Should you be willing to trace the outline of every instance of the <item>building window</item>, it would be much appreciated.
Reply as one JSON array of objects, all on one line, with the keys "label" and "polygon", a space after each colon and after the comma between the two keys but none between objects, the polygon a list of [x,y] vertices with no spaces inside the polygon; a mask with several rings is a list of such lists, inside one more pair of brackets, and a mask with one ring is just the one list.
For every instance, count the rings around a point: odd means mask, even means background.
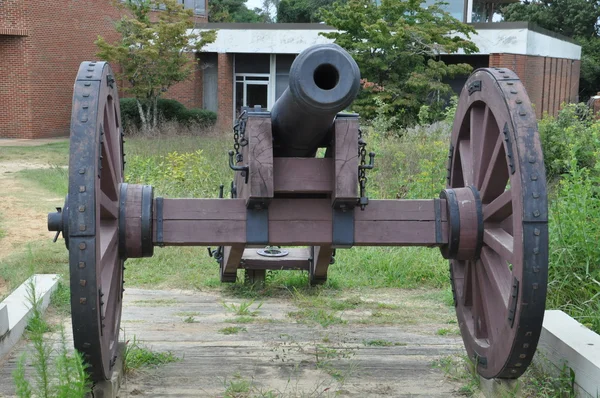
[{"label": "building window", "polygon": [[235,77],[234,88],[234,96],[235,118],[239,115],[242,107],[252,107],[259,105],[263,108],[270,110],[276,101],[283,93],[288,86],[289,82],[289,73],[292,63],[297,55],[294,54],[235,54],[235,60],[234,73]]},{"label": "building window", "polygon": [[[190,9],[194,11],[194,14],[199,15],[206,15],[206,0],[179,0],[180,4],[183,4],[185,9]],[[160,5],[158,9],[164,9],[164,5]],[[122,3],[124,3],[128,0],[121,0]]]},{"label": "building window", "polygon": [[253,107],[258,105],[262,108],[269,108],[273,105],[270,104],[268,99],[269,95],[269,81],[270,79],[268,74],[244,74],[236,73],[235,90],[235,99],[236,117],[240,113],[242,107]]}]

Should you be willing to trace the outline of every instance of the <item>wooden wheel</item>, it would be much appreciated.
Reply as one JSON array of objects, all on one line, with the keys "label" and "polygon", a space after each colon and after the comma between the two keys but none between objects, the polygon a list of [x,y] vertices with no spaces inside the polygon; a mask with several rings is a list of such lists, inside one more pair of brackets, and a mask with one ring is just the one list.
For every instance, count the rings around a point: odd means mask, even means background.
[{"label": "wooden wheel", "polygon": [[110,66],[103,62],[83,62],[80,67],[74,89],[71,128],[69,174],[69,192],[67,203],[71,300],[73,332],[75,348],[84,354],[93,380],[97,381],[110,378],[116,357],[122,306],[123,278],[123,260],[119,253],[119,197],[120,185],[123,181],[123,146],[118,94]]},{"label": "wooden wheel", "polygon": [[508,69],[479,69],[471,75],[461,93],[452,132],[448,173],[448,187],[441,195],[447,202],[450,243],[441,249],[444,256],[450,259],[451,276],[458,320],[464,343],[470,358],[474,360],[479,374],[486,378],[517,378],[526,370],[535,352],[542,326],[546,294],[548,259],[547,203],[545,172],[542,151],[537,128],[536,117],[524,87],[516,75]]}]

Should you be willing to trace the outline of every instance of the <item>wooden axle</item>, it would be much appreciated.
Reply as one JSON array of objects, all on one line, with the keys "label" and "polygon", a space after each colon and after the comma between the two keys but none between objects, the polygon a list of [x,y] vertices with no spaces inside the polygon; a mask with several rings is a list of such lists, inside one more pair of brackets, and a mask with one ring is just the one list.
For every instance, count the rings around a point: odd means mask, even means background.
[{"label": "wooden axle", "polygon": [[[247,245],[247,208],[244,199],[163,199],[162,219],[155,204],[153,226],[153,244],[160,246],[176,246]],[[445,200],[372,200],[364,211],[353,209],[355,219],[354,246],[440,246],[448,243],[448,232]],[[262,210],[268,212],[268,244],[280,246],[319,246],[332,245],[332,211],[330,199],[273,199],[268,209]],[[436,204],[438,217],[436,218]]]}]

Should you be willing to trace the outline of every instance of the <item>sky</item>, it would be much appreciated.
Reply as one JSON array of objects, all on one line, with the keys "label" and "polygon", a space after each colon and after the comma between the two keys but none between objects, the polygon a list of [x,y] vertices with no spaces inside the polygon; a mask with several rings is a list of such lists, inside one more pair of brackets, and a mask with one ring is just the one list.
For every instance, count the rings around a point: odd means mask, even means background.
[{"label": "sky", "polygon": [[246,4],[247,8],[251,9],[258,8],[262,8],[262,0],[247,0]]}]

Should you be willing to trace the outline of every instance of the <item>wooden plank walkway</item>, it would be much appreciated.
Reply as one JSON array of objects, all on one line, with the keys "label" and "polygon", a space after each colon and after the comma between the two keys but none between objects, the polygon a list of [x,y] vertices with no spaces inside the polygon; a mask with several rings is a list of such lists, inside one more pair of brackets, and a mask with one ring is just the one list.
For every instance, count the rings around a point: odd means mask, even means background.
[{"label": "wooden plank walkway", "polygon": [[[460,336],[438,336],[436,330],[455,326],[446,323],[453,316],[448,308],[431,300],[419,301],[424,291],[411,292],[387,290],[387,295],[375,290],[371,295],[360,292],[360,298],[368,302],[390,304],[392,300],[404,305],[395,319],[406,319],[400,324],[375,324],[361,319],[373,319],[374,305],[337,312],[349,324],[338,324],[324,328],[319,324],[301,323],[289,314],[300,310],[288,299],[264,299],[252,323],[231,323],[235,315],[224,307],[223,303],[241,303],[248,300],[226,297],[218,292],[193,292],[126,289],[122,325],[125,340],[132,340],[134,336],[153,351],[169,351],[182,360],[154,369],[145,369],[126,376],[120,396],[167,397],[413,397],[444,397],[457,396],[460,385],[448,381],[441,370],[432,366],[433,361],[442,356],[464,353]],[[12,371],[21,352],[29,348],[23,341],[0,366],[0,397],[13,397]],[[228,326],[246,328],[236,334],[226,335],[219,331]],[[66,329],[70,332],[69,320],[65,320]]]}]

